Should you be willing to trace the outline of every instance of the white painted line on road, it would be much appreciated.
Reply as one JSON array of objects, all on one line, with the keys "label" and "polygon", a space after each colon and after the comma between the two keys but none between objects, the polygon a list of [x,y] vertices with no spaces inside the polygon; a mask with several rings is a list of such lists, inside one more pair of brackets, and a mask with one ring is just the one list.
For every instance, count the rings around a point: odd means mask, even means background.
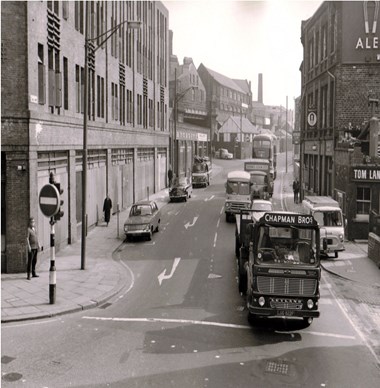
[{"label": "white painted line on road", "polygon": [[223,214],[224,210],[224,207],[222,207],[220,213],[221,214]]},{"label": "white painted line on road", "polygon": [[218,219],[217,226],[218,229],[220,224],[220,219]]},{"label": "white painted line on road", "polygon": [[134,285],[135,281],[135,277],[133,272],[127,264],[126,264],[121,260],[120,259],[120,263],[128,270],[130,274],[132,279],[131,283],[129,287],[124,294],[121,295],[120,298],[122,297],[132,289]]},{"label": "white painted line on road", "polygon": [[215,249],[216,245],[217,237],[217,233],[215,233],[214,242],[213,246]]},{"label": "white painted line on road", "polygon": [[199,217],[200,216],[197,216],[193,218],[193,222],[191,223],[188,222],[184,225],[187,230],[189,227],[193,227],[194,226],[196,222]]},{"label": "white painted line on road", "polygon": [[169,279],[173,276],[176,269],[181,259],[182,258],[175,258],[171,271],[169,275],[166,275],[166,267],[163,272],[158,275],[158,280],[161,287],[161,285],[163,280],[165,280]]},{"label": "white painted line on road", "polygon": [[[94,320],[104,321],[123,322],[128,322],[151,323],[163,323],[186,324],[220,327],[238,329],[252,329],[252,327],[248,325],[243,325],[206,321],[193,320],[181,319],[157,318],[123,318],[101,317],[95,317],[85,316],[81,319]],[[337,338],[354,340],[356,338],[354,336],[350,336],[331,333],[326,333],[311,331],[303,331],[302,334],[308,334],[312,335]],[[278,333],[285,333],[280,331],[275,331]],[[290,334],[294,334],[295,333],[285,332]]]},{"label": "white painted line on road", "polygon": [[232,328],[237,329],[251,329],[251,327],[249,326],[224,323],[205,321],[178,319],[153,318],[122,318],[100,317],[94,317],[84,316],[83,319],[94,320],[106,321],[125,322],[131,322],[162,323],[188,324],[209,326],[224,327]]},{"label": "white painted line on road", "polygon": [[214,195],[210,196],[212,197],[207,198],[206,197],[204,201],[207,202],[213,199],[214,197]]}]

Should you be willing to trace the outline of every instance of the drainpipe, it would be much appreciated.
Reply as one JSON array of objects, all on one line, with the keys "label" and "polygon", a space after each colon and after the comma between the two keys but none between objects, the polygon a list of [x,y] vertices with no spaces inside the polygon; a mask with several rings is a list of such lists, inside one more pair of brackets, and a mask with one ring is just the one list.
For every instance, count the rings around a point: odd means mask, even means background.
[{"label": "drainpipe", "polygon": [[327,73],[332,79],[333,77],[334,84],[333,97],[334,101],[333,110],[332,114],[333,114],[333,145],[332,166],[332,182],[331,180],[332,188],[331,187],[333,199],[334,197],[335,199],[335,175],[336,171],[335,158],[335,117],[336,97],[336,77],[329,71],[327,71]]}]

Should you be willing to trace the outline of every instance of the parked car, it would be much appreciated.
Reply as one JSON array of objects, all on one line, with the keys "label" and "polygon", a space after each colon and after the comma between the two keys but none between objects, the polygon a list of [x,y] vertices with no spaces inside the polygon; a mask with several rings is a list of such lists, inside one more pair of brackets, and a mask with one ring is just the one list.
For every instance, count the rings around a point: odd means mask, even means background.
[{"label": "parked car", "polygon": [[130,210],[129,216],[124,224],[124,231],[127,239],[131,237],[140,236],[146,236],[150,241],[154,232],[158,232],[160,224],[161,218],[161,212],[158,207],[156,201],[140,201],[134,204],[133,204]]},{"label": "parked car", "polygon": [[273,207],[272,203],[268,200],[262,200],[256,199],[258,200],[253,200],[251,207],[251,210],[259,212],[271,212],[273,211]]},{"label": "parked car", "polygon": [[169,191],[169,200],[171,201],[182,200],[187,201],[188,198],[191,198],[192,192],[192,188],[193,190],[191,179],[187,177],[180,177],[179,179],[175,179],[172,187]]},{"label": "parked car", "polygon": [[217,158],[224,159],[233,159],[233,154],[231,153],[226,149],[220,148],[222,149],[217,150],[215,154],[216,159]]}]

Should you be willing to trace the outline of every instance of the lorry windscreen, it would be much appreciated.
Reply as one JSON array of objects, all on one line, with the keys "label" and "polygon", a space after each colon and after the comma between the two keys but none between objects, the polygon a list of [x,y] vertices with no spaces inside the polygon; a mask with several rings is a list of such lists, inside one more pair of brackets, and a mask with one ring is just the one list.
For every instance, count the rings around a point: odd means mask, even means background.
[{"label": "lorry windscreen", "polygon": [[343,224],[342,219],[342,215],[340,211],[318,211],[318,210],[314,212],[313,216],[320,226],[342,226]]},{"label": "lorry windscreen", "polygon": [[259,175],[251,174],[251,182],[252,184],[263,185],[267,183],[266,176],[264,175]]},{"label": "lorry windscreen", "polygon": [[316,233],[315,229],[309,229],[293,227],[276,227],[264,225],[259,228],[259,232],[257,248],[257,263],[262,264],[307,265],[317,265],[317,260]]},{"label": "lorry windscreen", "polygon": [[247,182],[239,182],[227,181],[226,192],[228,194],[247,195],[251,194],[250,193],[250,184]]}]

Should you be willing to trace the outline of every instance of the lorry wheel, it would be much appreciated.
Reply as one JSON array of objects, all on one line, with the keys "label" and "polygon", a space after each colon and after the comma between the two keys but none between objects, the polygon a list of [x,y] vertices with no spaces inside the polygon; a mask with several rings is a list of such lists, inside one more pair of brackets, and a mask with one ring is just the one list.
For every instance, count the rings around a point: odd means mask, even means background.
[{"label": "lorry wheel", "polygon": [[230,217],[228,213],[226,213],[226,222],[228,223],[230,219]]},{"label": "lorry wheel", "polygon": [[235,234],[235,254],[238,259],[239,259],[240,255],[240,249],[239,238],[237,234]]},{"label": "lorry wheel", "polygon": [[337,258],[338,258],[338,253],[336,250],[334,253],[334,257]]}]

